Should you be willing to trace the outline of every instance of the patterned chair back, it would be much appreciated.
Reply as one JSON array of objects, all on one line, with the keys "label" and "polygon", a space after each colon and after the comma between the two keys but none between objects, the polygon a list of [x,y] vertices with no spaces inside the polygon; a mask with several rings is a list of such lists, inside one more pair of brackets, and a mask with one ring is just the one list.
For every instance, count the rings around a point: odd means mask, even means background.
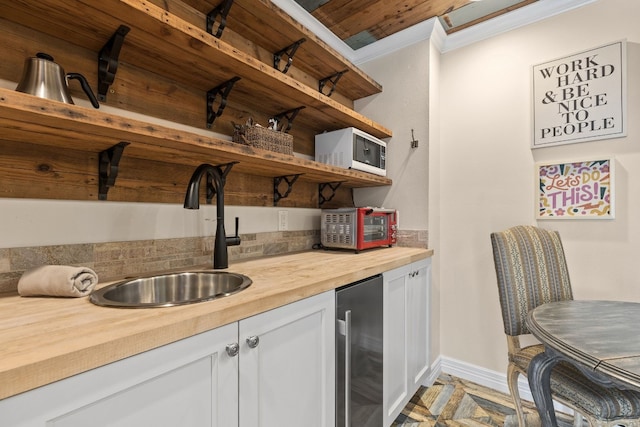
[{"label": "patterned chair back", "polygon": [[516,226],[504,231],[492,233],[491,238],[505,333],[511,337],[529,333],[525,323],[528,312],[543,303],[573,299],[569,275],[559,233],[530,226]]}]

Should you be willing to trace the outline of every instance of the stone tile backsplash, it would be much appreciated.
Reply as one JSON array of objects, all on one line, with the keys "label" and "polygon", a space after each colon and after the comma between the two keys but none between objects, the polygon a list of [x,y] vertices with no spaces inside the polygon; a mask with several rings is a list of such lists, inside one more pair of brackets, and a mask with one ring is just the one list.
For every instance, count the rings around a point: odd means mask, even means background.
[{"label": "stone tile backsplash", "polygon": [[428,230],[398,230],[397,239],[397,245],[403,247],[415,247],[428,248]]},{"label": "stone tile backsplash", "polygon": [[[147,240],[84,244],[78,244],[0,249],[0,293],[15,292],[19,278],[25,270],[46,264],[85,266],[93,269],[98,275],[100,281],[108,281],[126,277],[167,270],[179,269],[212,264],[213,237],[195,237],[157,240]],[[242,245],[228,248],[230,261],[252,258],[267,255],[274,255],[311,249],[314,244],[320,241],[319,230],[301,231],[271,232],[241,235]]]},{"label": "stone tile backsplash", "polygon": [[[84,244],[59,245],[0,249],[0,293],[15,292],[19,278],[25,270],[46,264],[85,266],[95,270],[101,282],[161,271],[188,268],[212,263],[213,237],[194,237],[157,240],[147,240]],[[234,261],[270,255],[276,255],[312,249],[313,245],[320,242],[320,230],[305,230],[302,231],[268,232],[241,235],[242,245],[228,248],[229,260]],[[426,230],[410,231],[399,231],[398,246],[427,247],[427,234]]]}]

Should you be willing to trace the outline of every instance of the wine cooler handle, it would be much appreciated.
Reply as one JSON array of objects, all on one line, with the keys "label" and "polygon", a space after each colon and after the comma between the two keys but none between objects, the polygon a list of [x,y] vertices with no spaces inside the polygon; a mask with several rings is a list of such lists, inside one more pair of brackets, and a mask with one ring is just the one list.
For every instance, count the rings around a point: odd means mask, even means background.
[{"label": "wine cooler handle", "polygon": [[351,310],[347,310],[345,313],[345,427],[351,427],[351,351]]}]

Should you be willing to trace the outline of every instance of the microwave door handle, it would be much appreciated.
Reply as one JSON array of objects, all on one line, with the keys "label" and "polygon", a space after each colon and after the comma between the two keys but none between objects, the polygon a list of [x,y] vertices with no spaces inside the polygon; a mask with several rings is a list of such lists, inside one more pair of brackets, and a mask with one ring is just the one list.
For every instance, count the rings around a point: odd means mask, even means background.
[{"label": "microwave door handle", "polygon": [[363,157],[364,163],[369,164],[371,164],[369,157],[371,149],[369,147],[370,142],[365,139],[363,139]]}]

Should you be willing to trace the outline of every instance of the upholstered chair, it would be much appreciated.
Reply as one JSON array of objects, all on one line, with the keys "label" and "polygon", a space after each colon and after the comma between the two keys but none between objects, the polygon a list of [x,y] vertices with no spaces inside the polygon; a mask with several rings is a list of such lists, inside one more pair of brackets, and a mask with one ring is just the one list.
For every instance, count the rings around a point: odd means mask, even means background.
[{"label": "upholstered chair", "polygon": [[[531,358],[544,350],[542,343],[521,347],[520,337],[529,333],[525,321],[529,311],[542,304],[555,301],[571,300],[573,296],[565,257],[559,233],[530,226],[516,226],[504,231],[492,233],[491,237],[503,322],[508,345],[508,367],[507,374],[508,386],[515,406],[520,427],[527,427],[518,390],[518,378],[520,374],[526,375]],[[640,393],[603,387],[594,383],[568,363],[560,362],[553,368],[551,376],[551,387],[553,399],[575,411],[574,426],[583,426],[583,416],[591,426],[640,426]]]}]

